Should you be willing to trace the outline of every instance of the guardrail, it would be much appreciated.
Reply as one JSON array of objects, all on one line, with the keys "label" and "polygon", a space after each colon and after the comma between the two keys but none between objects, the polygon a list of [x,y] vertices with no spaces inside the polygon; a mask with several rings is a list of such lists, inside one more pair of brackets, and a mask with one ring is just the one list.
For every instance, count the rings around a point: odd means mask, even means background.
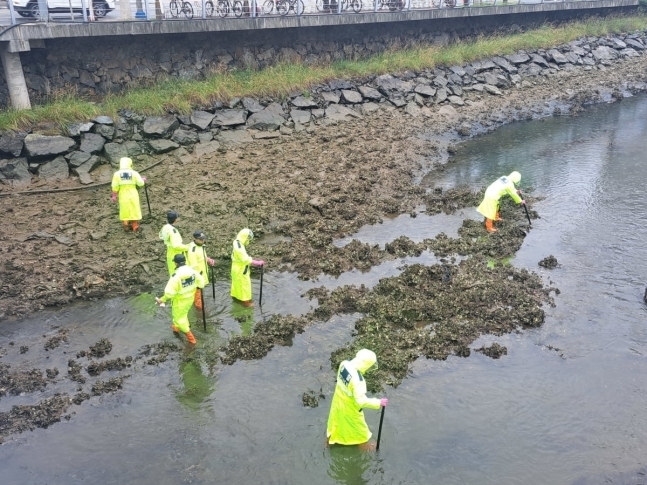
[{"label": "guardrail", "polygon": [[[281,16],[324,15],[356,15],[369,12],[398,12],[416,10],[467,8],[483,8],[509,5],[555,3],[566,3],[566,0],[7,0],[7,10],[0,8],[0,25],[14,25],[26,22],[56,22],[135,21],[161,20],[178,21],[189,21],[193,19],[206,19]],[[579,0],[568,0],[570,4]]]}]

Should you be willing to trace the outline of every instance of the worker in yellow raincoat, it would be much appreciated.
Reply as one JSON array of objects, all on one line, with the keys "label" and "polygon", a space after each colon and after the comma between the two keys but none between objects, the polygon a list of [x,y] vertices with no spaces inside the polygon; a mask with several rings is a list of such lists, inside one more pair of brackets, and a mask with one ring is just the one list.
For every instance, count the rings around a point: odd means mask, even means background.
[{"label": "worker in yellow raincoat", "polygon": [[514,171],[508,176],[502,176],[488,187],[485,192],[483,201],[476,210],[485,217],[485,227],[488,232],[495,232],[498,230],[493,226],[493,222],[502,220],[499,213],[499,202],[500,198],[507,194],[513,199],[515,203],[520,203],[525,205],[525,201],[519,195],[520,191],[515,188],[515,184],[519,183],[521,179],[521,173]]},{"label": "worker in yellow raincoat", "polygon": [[374,366],[377,368],[377,359],[375,353],[367,349],[361,349],[352,360],[342,362],[339,367],[336,386],[328,419],[327,434],[329,444],[360,445],[368,442],[372,435],[366,423],[362,408],[377,409],[388,404],[388,399],[367,398],[366,394],[367,390],[363,375]]},{"label": "worker in yellow raincoat", "polygon": [[176,271],[171,276],[164,290],[164,295],[160,298],[156,298],[156,302],[161,305],[170,300],[172,303],[172,323],[171,327],[174,333],[183,332],[191,344],[195,345],[197,342],[191,331],[188,317],[188,313],[193,304],[195,292],[205,286],[204,278],[191,267],[186,265],[186,257],[182,254],[176,254],[173,260],[176,267]]},{"label": "worker in yellow raincoat", "polygon": [[114,173],[111,186],[112,190],[111,198],[112,202],[116,202],[118,196],[119,204],[119,217],[123,224],[125,232],[131,228],[135,233],[139,227],[139,222],[142,218],[138,191],[136,187],[143,187],[147,178],[141,177],[138,172],[132,169],[132,160],[126,157],[120,158],[120,169]]},{"label": "worker in yellow raincoat", "polygon": [[254,237],[253,233],[249,228],[245,228],[240,231],[233,242],[231,276],[231,296],[242,303],[246,307],[253,306],[252,299],[252,295],[250,269],[250,265],[258,267],[265,265],[263,260],[254,260],[247,254],[246,247]]},{"label": "worker in yellow raincoat", "polygon": [[[188,245],[187,254],[187,261],[188,265],[201,274],[205,281],[205,287],[209,284],[208,266],[214,266],[215,262],[212,258],[207,257],[204,244],[206,239],[206,236],[202,230],[196,230],[193,235],[194,241]],[[202,309],[202,293],[196,290],[194,303],[197,309]]]},{"label": "worker in yellow raincoat", "polygon": [[175,266],[173,260],[175,255],[187,252],[188,246],[184,244],[181,236],[177,229],[174,226],[179,216],[177,212],[173,211],[169,211],[167,214],[167,224],[159,231],[159,238],[163,240],[167,248],[166,255],[167,266],[170,276],[175,272]]}]

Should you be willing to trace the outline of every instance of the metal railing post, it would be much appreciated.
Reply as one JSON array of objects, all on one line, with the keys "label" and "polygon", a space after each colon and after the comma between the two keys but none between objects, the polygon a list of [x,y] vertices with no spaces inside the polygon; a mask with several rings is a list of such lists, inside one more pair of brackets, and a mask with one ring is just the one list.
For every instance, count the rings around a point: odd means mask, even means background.
[{"label": "metal railing post", "polygon": [[88,22],[87,5],[86,0],[81,0],[82,13],[83,17],[83,22],[86,23]]},{"label": "metal railing post", "polygon": [[378,0],[374,0],[374,12],[377,12],[378,10]]},{"label": "metal railing post", "polygon": [[149,11],[149,0],[143,0],[145,13],[146,15],[146,19],[149,20],[150,20]]},{"label": "metal railing post", "polygon": [[408,0],[407,11],[410,11],[412,7],[412,0]]},{"label": "metal railing post", "polygon": [[206,19],[206,0],[202,0],[201,3],[202,14],[201,17],[202,19]]},{"label": "metal railing post", "polygon": [[8,7],[10,11],[11,24],[14,25],[16,24],[16,18],[12,0],[7,0],[8,6]]},{"label": "metal railing post", "polygon": [[340,14],[341,14],[342,10],[342,0],[337,0],[337,13]]}]

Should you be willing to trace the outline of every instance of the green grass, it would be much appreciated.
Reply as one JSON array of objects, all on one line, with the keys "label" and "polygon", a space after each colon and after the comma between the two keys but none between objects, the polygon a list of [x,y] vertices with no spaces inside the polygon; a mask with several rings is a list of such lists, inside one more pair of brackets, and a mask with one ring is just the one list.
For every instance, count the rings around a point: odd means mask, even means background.
[{"label": "green grass", "polygon": [[39,122],[53,122],[63,126],[102,114],[115,117],[120,109],[125,108],[146,115],[162,114],[169,110],[187,113],[195,107],[211,105],[215,100],[228,100],[234,97],[253,96],[271,96],[281,98],[293,92],[309,93],[310,86],[336,78],[354,78],[406,70],[418,71],[443,65],[448,66],[460,64],[495,55],[506,55],[522,49],[548,48],[586,36],[599,36],[614,33],[632,32],[647,29],[647,15],[642,12],[632,16],[593,19],[556,26],[547,25],[521,33],[484,36],[473,41],[455,44],[447,47],[421,46],[390,50],[362,60],[348,60],[336,62],[332,64],[307,67],[300,64],[283,64],[256,71],[240,71],[212,74],[206,79],[198,81],[185,81],[170,78],[152,86],[131,89],[125,93],[109,95],[100,103],[90,102],[70,94],[54,97],[44,104],[27,111],[6,110],[0,113],[0,129],[25,129]]}]

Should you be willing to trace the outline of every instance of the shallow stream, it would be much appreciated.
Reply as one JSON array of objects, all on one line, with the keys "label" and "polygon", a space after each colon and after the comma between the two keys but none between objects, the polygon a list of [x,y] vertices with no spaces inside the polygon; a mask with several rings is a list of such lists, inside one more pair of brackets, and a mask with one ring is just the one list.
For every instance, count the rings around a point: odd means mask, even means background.
[{"label": "shallow stream", "polygon": [[[203,333],[201,323],[193,325],[200,344],[196,359],[179,364],[177,356],[157,366],[134,365],[121,390],[71,407],[72,418],[47,428],[12,436],[0,449],[1,484],[253,484],[560,484],[637,483],[647,455],[647,308],[642,301],[647,261],[647,213],[644,202],[647,186],[647,98],[631,98],[616,104],[594,107],[576,118],[561,117],[511,125],[462,145],[443,170],[422,179],[427,187],[481,186],[515,169],[522,173],[522,187],[531,187],[539,215],[512,264],[539,272],[562,290],[542,327],[502,337],[482,337],[472,348],[495,341],[508,348],[508,354],[496,361],[474,351],[469,358],[451,357],[445,361],[417,360],[410,376],[396,389],[386,389],[389,399],[379,455],[350,448],[324,448],[325,427],[334,381],[329,354],[349,340],[356,316],[333,317],[329,322],[309,327],[288,346],[274,348],[265,359],[210,368],[204,356],[233,333],[249,332],[255,322],[275,313],[306,314],[316,303],[300,297],[308,288],[362,283],[370,287],[408,262],[436,263],[432,254],[385,263],[364,274],[356,272],[304,282],[289,274],[266,273],[262,309],[231,308],[226,281],[216,282],[216,300],[207,289],[208,333]],[[41,314],[0,328],[1,363],[61,370],[57,391],[75,394],[77,384],[66,380],[67,359],[104,337],[114,343],[110,358],[137,354],[142,345],[169,339],[168,309],[156,308],[150,294],[135,298],[108,300]],[[401,216],[362,230],[354,236],[364,242],[384,244],[404,234],[416,242],[443,231],[452,237],[465,217],[477,218],[475,211],[467,209],[454,216]],[[44,392],[0,399],[0,413],[17,404],[31,404],[54,393],[50,385]],[[55,326],[73,329],[66,344],[50,352],[43,352],[44,335],[51,336]],[[300,396],[309,389],[326,394],[316,409],[304,408]],[[551,253],[561,263],[557,269],[544,270],[536,264]],[[368,423],[376,433],[380,413],[366,410]],[[30,349],[21,355],[19,345]]]}]

